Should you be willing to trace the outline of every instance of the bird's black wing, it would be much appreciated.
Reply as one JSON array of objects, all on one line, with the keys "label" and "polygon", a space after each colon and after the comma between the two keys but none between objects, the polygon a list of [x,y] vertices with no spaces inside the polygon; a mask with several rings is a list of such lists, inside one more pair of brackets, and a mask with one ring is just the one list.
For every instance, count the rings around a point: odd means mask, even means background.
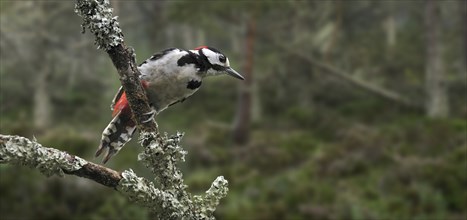
[{"label": "bird's black wing", "polygon": [[111,107],[111,111],[113,111],[116,103],[117,103],[124,91],[123,87],[121,86],[118,91],[114,97],[110,107]]},{"label": "bird's black wing", "polygon": [[141,66],[151,61],[154,61],[159,59],[168,53],[175,50],[180,50],[176,48],[168,48],[170,49],[166,49],[153,55],[148,59],[142,62],[139,66]]}]

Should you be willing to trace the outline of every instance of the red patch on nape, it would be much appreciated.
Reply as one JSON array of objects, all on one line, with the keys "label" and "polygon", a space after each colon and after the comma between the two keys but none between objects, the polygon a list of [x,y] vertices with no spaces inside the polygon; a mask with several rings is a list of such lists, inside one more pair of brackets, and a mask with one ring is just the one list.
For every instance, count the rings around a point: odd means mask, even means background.
[{"label": "red patch on nape", "polygon": [[208,46],[200,46],[198,47],[197,47],[193,50],[199,50],[204,48],[208,48]]}]

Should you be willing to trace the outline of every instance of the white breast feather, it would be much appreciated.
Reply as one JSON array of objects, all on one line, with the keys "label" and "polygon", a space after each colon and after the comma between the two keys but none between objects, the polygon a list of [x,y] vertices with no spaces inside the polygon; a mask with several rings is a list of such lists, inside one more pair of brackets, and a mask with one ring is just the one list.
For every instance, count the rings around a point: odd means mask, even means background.
[{"label": "white breast feather", "polygon": [[176,49],[175,50],[156,60],[149,60],[138,68],[142,74],[142,78],[149,82],[148,96],[152,101],[159,108],[159,112],[166,108],[169,105],[175,102],[193,94],[196,90],[187,89],[187,83],[191,80],[196,80],[200,81],[201,77],[197,74],[197,70],[194,68],[194,64],[190,64],[179,67],[177,61],[183,56],[187,55],[189,52]]}]

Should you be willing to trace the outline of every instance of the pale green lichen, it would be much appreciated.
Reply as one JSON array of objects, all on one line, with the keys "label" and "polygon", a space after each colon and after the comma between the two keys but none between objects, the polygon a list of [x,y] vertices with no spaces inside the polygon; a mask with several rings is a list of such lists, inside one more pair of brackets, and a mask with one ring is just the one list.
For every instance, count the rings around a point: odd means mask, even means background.
[{"label": "pale green lichen", "polygon": [[[141,132],[140,141],[146,144],[144,152],[139,154],[138,159],[144,163],[154,173],[156,182],[160,185],[161,190],[158,192],[165,192],[175,197],[159,197],[165,199],[170,199],[166,203],[173,204],[172,199],[177,198],[176,204],[181,204],[178,208],[176,216],[186,219],[214,219],[213,213],[218,205],[220,200],[226,196],[228,191],[228,183],[222,175],[216,179],[204,196],[193,196],[185,190],[187,187],[184,183],[182,173],[177,167],[177,163],[185,161],[186,151],[181,148],[179,144],[183,136],[182,132],[170,137],[166,134],[162,135],[156,135],[152,133]],[[165,213],[165,211],[160,211],[157,207],[152,207],[153,213]],[[166,213],[161,219],[168,216]]]},{"label": "pale green lichen", "polygon": [[188,209],[182,204],[179,201],[174,195],[166,191],[161,190],[156,188],[153,183],[141,177],[137,177],[135,173],[131,169],[126,171],[122,172],[122,178],[117,187],[117,190],[126,195],[132,201],[140,205],[148,208],[161,219],[182,219],[188,216],[187,211]]},{"label": "pale green lichen", "polygon": [[107,51],[112,47],[116,46],[123,43],[123,35],[116,17],[113,17],[113,11],[108,0],[77,0],[75,6],[75,12],[83,18],[82,28],[84,33],[86,28],[95,35],[95,43],[98,47],[103,49]]},{"label": "pale green lichen", "polygon": [[138,155],[138,160],[142,162],[145,166],[151,170],[155,177],[155,181],[163,191],[177,198],[177,201],[183,205],[179,208],[181,213],[185,213],[184,217],[189,216],[193,217],[195,215],[191,214],[190,210],[194,210],[189,193],[184,190],[188,187],[184,183],[182,172],[177,168],[177,163],[181,161],[185,161],[185,155],[188,153],[179,146],[179,142],[184,134],[178,133],[174,136],[168,137],[166,133],[162,136],[152,133],[142,132],[140,136],[140,141],[143,143],[147,143],[144,151]]},{"label": "pale green lichen", "polygon": [[165,190],[174,189],[178,191],[185,189],[187,187],[183,182],[183,175],[176,165],[179,162],[184,162],[187,152],[180,147],[179,143],[184,134],[178,132],[176,135],[169,137],[165,134],[160,136],[155,136],[151,133],[142,132],[140,136],[141,142],[146,142],[150,143],[146,146],[144,151],[138,155],[138,160],[143,162],[146,167],[150,169],[155,176],[156,182],[160,183],[162,189]]},{"label": "pale green lichen", "polygon": [[212,214],[216,209],[219,204],[221,199],[227,196],[228,190],[228,181],[222,176],[220,176],[216,178],[216,179],[212,184],[210,188],[205,192],[207,193],[203,196],[194,196],[194,200],[195,206],[201,208],[200,213],[204,214],[205,218],[206,217],[212,216]]},{"label": "pale green lichen", "polygon": [[40,172],[47,176],[58,175],[63,176],[63,171],[75,171],[81,168],[88,162],[81,158],[69,155],[65,152],[52,148],[43,147],[43,146],[36,142],[23,137],[0,135],[2,140],[7,140],[0,144],[0,163],[17,164],[39,169]]},{"label": "pale green lichen", "polygon": [[[227,195],[228,190],[227,186],[228,182],[221,176],[217,178],[203,196],[193,196],[185,190],[186,186],[183,182],[182,175],[180,171],[176,166],[179,161],[184,161],[184,157],[187,153],[179,145],[182,136],[179,132],[174,136],[168,137],[167,135],[161,136],[143,132],[141,136],[149,144],[144,152],[138,157],[153,171],[160,186],[164,185],[164,187],[156,188],[154,183],[136,175],[132,170],[124,171],[122,177],[116,189],[137,204],[146,207],[160,219],[214,219],[213,214],[221,199]],[[63,175],[65,171],[76,171],[89,162],[78,157],[70,155],[65,152],[56,149],[43,147],[38,143],[23,137],[0,135],[0,163],[5,163],[21,165],[39,169],[44,174],[48,176],[55,175]]]}]

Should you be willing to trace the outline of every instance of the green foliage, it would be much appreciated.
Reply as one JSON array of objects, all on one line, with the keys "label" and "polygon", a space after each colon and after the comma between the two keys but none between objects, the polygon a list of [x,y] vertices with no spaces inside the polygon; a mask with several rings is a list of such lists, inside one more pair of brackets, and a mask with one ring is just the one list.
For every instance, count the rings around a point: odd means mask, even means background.
[{"label": "green foliage", "polygon": [[[290,134],[283,140],[289,151],[276,155],[267,154],[268,165],[261,164],[261,155],[251,151],[253,162],[247,163],[248,170],[258,170],[262,175],[248,175],[249,171],[240,171],[233,180],[241,177],[246,178],[241,185],[233,183],[233,190],[227,199],[227,204],[220,211],[220,215],[230,219],[238,218],[237,213],[256,219],[396,219],[452,219],[465,212],[466,196],[461,193],[467,180],[464,170],[467,146],[427,146],[422,142],[401,148],[397,147],[400,133],[410,133],[411,127],[418,126],[419,120],[412,120],[401,127],[401,122],[393,122],[382,126],[382,130],[362,127],[349,128],[345,134],[331,144],[313,144],[320,138],[311,136],[305,139],[302,134]],[[295,156],[293,169],[281,163],[281,159],[286,155],[293,154],[295,147],[299,147],[303,155],[309,152],[308,156]],[[432,130],[449,129],[456,129],[457,122],[449,123],[427,122]],[[463,128],[449,134],[451,139],[462,138],[466,131],[465,126],[459,126]],[[280,147],[264,144],[260,147],[263,155],[272,148]],[[429,148],[432,152],[428,155],[420,154],[420,148]],[[432,132],[420,133],[419,138],[431,138]],[[303,144],[309,148],[300,148],[301,140],[312,142]],[[397,126],[398,131],[385,129]],[[233,171],[237,168],[225,168]],[[448,123],[452,126],[445,127]]]},{"label": "green foliage", "polygon": [[101,205],[96,206],[95,210],[92,211],[89,219],[92,220],[120,219],[128,219],[143,220],[148,219],[149,215],[148,211],[144,208],[130,203],[118,193],[108,193],[107,195],[103,195],[106,199],[106,201],[102,201]]},{"label": "green foliage", "polygon": [[[6,220],[25,219],[93,219],[97,220],[102,219],[147,219],[147,211],[143,208],[129,203],[119,194],[115,191],[98,186],[93,182],[75,177],[70,177],[70,179],[56,178],[51,178],[47,179],[36,171],[23,167],[0,165],[0,192],[3,197],[11,200],[0,199],[0,211],[2,218]],[[9,187],[15,185],[20,187]]]},{"label": "green foliage", "polygon": [[81,134],[74,129],[70,127],[66,126],[61,126],[63,127],[58,127],[48,130],[47,133],[39,137],[39,142],[44,146],[54,147],[61,150],[68,152],[75,155],[84,155],[91,149],[96,145],[96,141],[90,137],[86,137],[85,134]]}]

